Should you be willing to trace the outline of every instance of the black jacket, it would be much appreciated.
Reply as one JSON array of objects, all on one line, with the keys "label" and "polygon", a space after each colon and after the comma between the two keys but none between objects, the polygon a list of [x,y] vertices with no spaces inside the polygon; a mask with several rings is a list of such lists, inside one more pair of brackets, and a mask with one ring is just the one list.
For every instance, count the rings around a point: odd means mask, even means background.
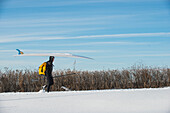
[{"label": "black jacket", "polygon": [[52,61],[47,61],[46,70],[47,81],[48,85],[52,85],[53,83],[53,79],[52,75],[53,67]]},{"label": "black jacket", "polygon": [[47,61],[46,70],[46,75],[48,76],[52,76],[53,66],[52,62],[51,61]]}]

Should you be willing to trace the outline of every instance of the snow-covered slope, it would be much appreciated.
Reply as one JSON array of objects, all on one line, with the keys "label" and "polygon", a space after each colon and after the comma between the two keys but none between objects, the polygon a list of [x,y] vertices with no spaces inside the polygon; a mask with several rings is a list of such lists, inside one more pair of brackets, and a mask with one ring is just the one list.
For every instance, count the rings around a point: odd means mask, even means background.
[{"label": "snow-covered slope", "polygon": [[170,113],[170,87],[166,87],[168,88],[148,89],[140,89],[118,90],[106,90],[84,91],[70,91],[60,92],[40,93],[33,92],[27,93],[0,93],[0,113]]}]

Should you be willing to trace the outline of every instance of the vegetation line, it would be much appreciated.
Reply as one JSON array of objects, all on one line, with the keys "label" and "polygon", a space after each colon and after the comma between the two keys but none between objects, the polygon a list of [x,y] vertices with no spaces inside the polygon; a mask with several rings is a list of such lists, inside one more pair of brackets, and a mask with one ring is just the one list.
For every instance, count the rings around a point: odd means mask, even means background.
[{"label": "vegetation line", "polygon": [[[66,70],[58,71],[54,71],[53,74],[54,76],[61,75],[69,75],[70,73],[70,76],[65,76],[55,77],[54,80],[54,85],[52,86],[52,90],[55,91],[61,91],[65,90],[61,87],[64,86],[72,90],[90,90],[111,89],[119,89],[140,88],[156,88],[170,86],[170,69],[168,68],[158,68],[135,66],[136,67],[132,67],[129,69],[118,70],[92,71],[75,71],[77,70],[71,71],[70,69]],[[46,85],[46,80],[43,76],[38,76],[36,71],[22,70],[8,70],[8,69],[4,72],[0,71],[0,92],[36,92],[40,90],[45,83]],[[77,74],[72,74],[72,73],[76,73]]]}]

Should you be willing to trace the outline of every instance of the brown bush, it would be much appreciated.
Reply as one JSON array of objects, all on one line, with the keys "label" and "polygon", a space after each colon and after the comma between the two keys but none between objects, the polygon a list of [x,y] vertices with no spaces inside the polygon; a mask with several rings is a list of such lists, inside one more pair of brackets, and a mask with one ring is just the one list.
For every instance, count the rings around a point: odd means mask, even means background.
[{"label": "brown bush", "polygon": [[[69,69],[68,70],[56,71],[53,72],[53,76],[70,74],[71,73],[75,73],[77,74],[67,76],[57,77],[54,78],[54,85],[52,86],[52,90],[55,91],[63,91],[62,86],[64,86],[72,90],[90,90],[111,89],[119,89],[140,88],[154,88],[170,86],[170,69],[168,68],[156,68],[136,66],[129,69],[118,70],[96,71],[74,71],[74,72]],[[46,78],[42,76],[38,76],[37,72],[36,71],[22,70],[8,70],[8,69],[4,72],[0,71],[0,92],[35,92],[39,91],[46,82]]]}]

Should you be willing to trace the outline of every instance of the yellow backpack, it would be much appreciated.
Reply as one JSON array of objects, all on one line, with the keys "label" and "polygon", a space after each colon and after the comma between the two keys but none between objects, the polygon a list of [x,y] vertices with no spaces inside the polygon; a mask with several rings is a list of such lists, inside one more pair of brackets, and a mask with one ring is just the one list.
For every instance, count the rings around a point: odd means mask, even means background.
[{"label": "yellow backpack", "polygon": [[46,73],[46,67],[47,63],[45,62],[39,66],[39,75],[42,75],[47,76],[45,75]]}]

